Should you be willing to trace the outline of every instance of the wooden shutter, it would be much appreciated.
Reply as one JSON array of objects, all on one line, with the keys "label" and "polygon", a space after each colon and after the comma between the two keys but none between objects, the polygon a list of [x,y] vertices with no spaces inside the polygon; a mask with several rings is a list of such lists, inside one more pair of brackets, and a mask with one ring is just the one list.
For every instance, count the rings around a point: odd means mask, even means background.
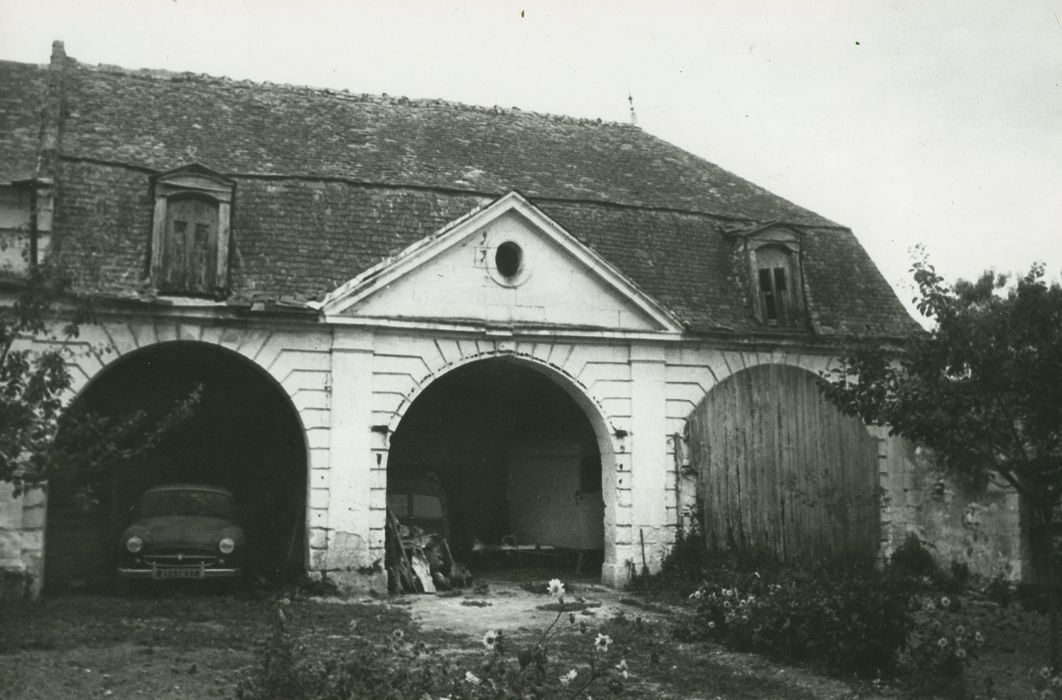
[{"label": "wooden shutter", "polygon": [[209,295],[215,293],[217,288],[218,244],[218,204],[212,200],[198,197],[173,197],[168,200],[159,286],[161,292],[195,295]]}]

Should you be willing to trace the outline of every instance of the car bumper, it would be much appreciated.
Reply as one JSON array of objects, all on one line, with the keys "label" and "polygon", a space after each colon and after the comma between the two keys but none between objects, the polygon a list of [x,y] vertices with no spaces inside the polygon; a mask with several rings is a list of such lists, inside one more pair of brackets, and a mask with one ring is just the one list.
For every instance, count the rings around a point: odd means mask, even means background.
[{"label": "car bumper", "polygon": [[241,576],[243,570],[239,568],[205,567],[199,566],[155,566],[157,567],[117,568],[117,574],[119,578],[128,579],[149,579],[156,580],[179,579],[191,579],[195,580],[223,578],[237,578]]}]

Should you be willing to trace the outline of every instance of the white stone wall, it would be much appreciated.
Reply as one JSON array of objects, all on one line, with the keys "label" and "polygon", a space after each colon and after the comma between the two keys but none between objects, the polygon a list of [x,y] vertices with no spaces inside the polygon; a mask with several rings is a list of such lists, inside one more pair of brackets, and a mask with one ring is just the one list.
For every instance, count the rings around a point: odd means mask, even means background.
[{"label": "white stone wall", "polygon": [[[605,516],[606,564],[602,579],[617,584],[627,575],[623,563],[632,557],[634,523],[631,468],[632,384],[629,344],[613,342],[581,343],[551,339],[447,335],[433,335],[422,332],[375,333],[337,329],[336,344],[357,344],[362,348],[357,365],[347,366],[348,381],[337,375],[333,396],[335,411],[369,420],[360,431],[370,433],[369,439],[340,438],[333,456],[334,474],[345,474],[344,509],[353,507],[347,524],[367,537],[368,545],[358,566],[367,566],[383,558],[388,440],[410,405],[433,380],[451,370],[485,358],[508,357],[541,372],[564,389],[586,411],[597,436],[602,457]],[[642,470],[651,471],[648,462]]]},{"label": "white stone wall", "polygon": [[[350,325],[267,327],[214,319],[154,321],[128,319],[84,327],[70,360],[77,392],[119,357],[145,347],[178,340],[208,343],[229,350],[255,364],[284,390],[298,415],[307,445],[307,526],[309,571],[325,572],[349,589],[384,588],[382,573],[389,440],[411,403],[437,378],[451,370],[482,359],[506,357],[538,371],[564,389],[586,413],[597,435],[603,470],[605,553],[602,581],[621,586],[642,569],[643,563],[655,572],[668,552],[681,521],[688,526],[696,498],[696,479],[683,471],[685,420],[714,385],[736,372],[762,363],[782,363],[818,372],[829,367],[829,355],[795,349],[768,351],[719,348],[686,340],[609,337],[514,336],[480,331],[367,329]],[[1001,496],[982,508],[939,504],[926,496],[926,484],[902,444],[879,435],[881,484],[887,495],[883,503],[883,552],[888,552],[908,531],[947,539],[966,532],[967,545],[947,545],[947,557],[974,543],[980,558],[977,573],[1000,571],[1019,576],[1016,500]],[[29,571],[38,587],[42,577],[46,498],[38,491],[18,500],[0,497],[0,568]]]},{"label": "white stone wall", "polygon": [[[65,343],[71,355],[68,364],[73,380],[71,399],[105,368],[122,356],[140,349],[171,341],[187,341],[211,344],[240,355],[263,370],[264,376],[277,382],[290,399],[301,423],[307,446],[307,460],[310,467],[308,506],[311,520],[328,510],[327,478],[322,488],[322,478],[329,470],[331,347],[331,334],[328,328],[268,328],[205,319],[130,319],[108,319],[97,325],[83,325],[77,342]],[[0,569],[13,569],[19,563],[31,575],[33,595],[38,591],[44,576],[44,548],[47,542],[46,521],[46,495],[38,489],[19,499],[0,496]],[[38,341],[37,346],[43,348],[48,344]]]}]

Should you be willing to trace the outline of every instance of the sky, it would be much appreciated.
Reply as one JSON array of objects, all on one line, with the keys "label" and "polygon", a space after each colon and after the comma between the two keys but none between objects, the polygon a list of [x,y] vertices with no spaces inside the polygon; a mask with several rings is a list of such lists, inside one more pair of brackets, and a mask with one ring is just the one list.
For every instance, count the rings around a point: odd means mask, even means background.
[{"label": "sky", "polygon": [[67,54],[85,63],[198,72],[237,78],[499,106],[617,121],[630,119],[630,95],[640,127],[853,230],[905,303],[913,294],[909,273],[912,246],[924,244],[930,261],[948,279],[976,277],[983,269],[1023,272],[1035,261],[1046,262],[1049,279],[1062,278],[1062,0],[660,0],[636,2],[625,0],[458,0],[325,1],[316,0],[0,0],[0,59],[46,64],[52,40],[64,40]]}]

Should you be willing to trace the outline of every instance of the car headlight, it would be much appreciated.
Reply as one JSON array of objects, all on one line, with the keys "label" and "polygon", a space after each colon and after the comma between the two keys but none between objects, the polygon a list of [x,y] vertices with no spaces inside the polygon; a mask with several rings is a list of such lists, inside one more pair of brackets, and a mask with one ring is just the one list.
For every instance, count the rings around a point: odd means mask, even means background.
[{"label": "car headlight", "polygon": [[224,537],[226,538],[221,539],[218,545],[220,552],[224,554],[230,554],[234,551],[235,547],[235,543],[233,539],[228,537]]},{"label": "car headlight", "polygon": [[127,551],[134,554],[140,552],[143,547],[143,541],[140,537],[132,536],[127,540],[125,544]]}]

